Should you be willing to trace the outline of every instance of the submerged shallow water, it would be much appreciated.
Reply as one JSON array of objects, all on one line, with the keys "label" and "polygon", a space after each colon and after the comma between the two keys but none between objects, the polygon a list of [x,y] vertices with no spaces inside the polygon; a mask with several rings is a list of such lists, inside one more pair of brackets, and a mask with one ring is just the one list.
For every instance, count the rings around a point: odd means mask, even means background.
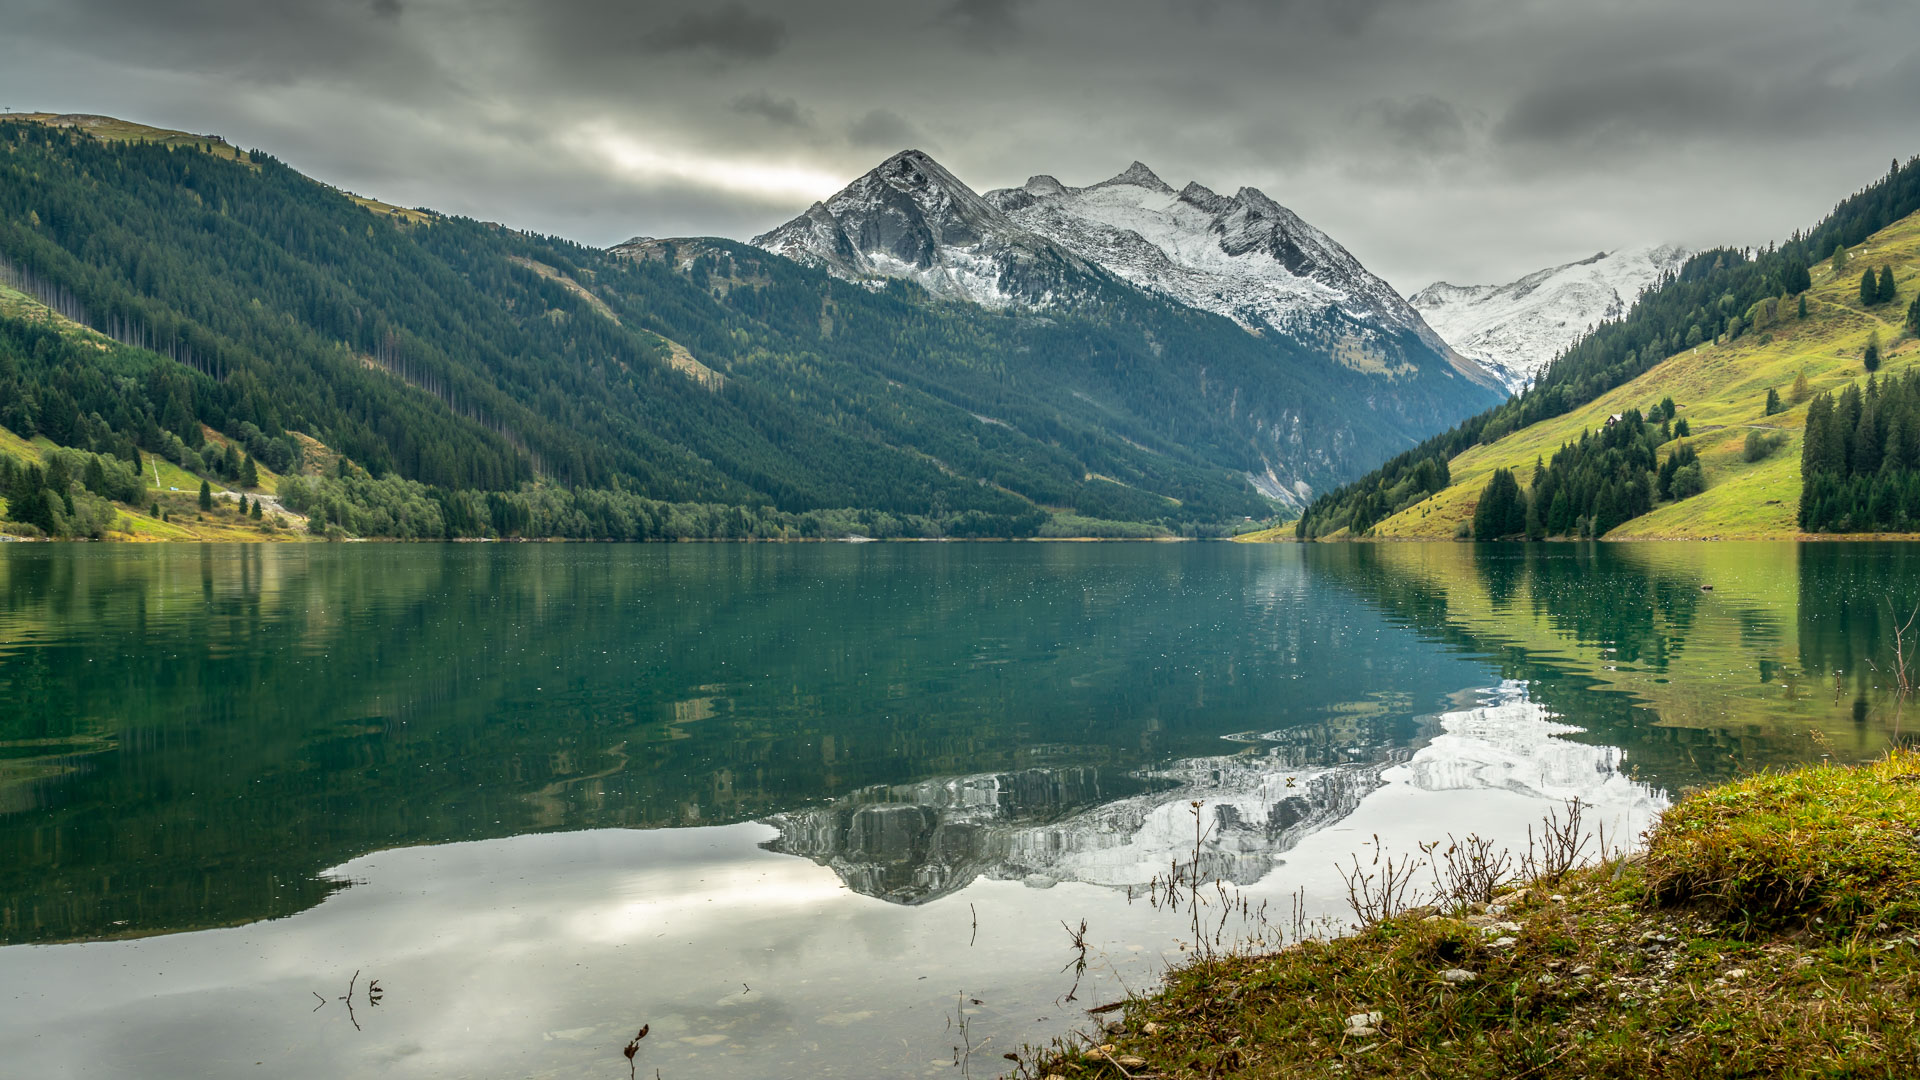
[{"label": "submerged shallow water", "polygon": [[[1920,599],[1920,548],[1904,545],[874,545],[854,546],[428,546],[108,548],[33,544],[0,552],[0,1056],[34,1076],[623,1076],[625,1043],[647,1023],[634,1064],[667,1077],[997,1075],[1004,1052],[1090,1024],[1084,1009],[1144,986],[1197,942],[1191,915],[1146,902],[1148,883],[1198,854],[1200,869],[1273,923],[1347,917],[1336,863],[1472,831],[1523,847],[1528,824],[1573,797],[1616,838],[1633,835],[1683,787],[1801,761],[1866,759],[1900,736],[1891,613]],[[1088,966],[1076,990],[1069,930],[1085,920]],[[1216,928],[1224,944],[1257,923],[1238,915]]]}]

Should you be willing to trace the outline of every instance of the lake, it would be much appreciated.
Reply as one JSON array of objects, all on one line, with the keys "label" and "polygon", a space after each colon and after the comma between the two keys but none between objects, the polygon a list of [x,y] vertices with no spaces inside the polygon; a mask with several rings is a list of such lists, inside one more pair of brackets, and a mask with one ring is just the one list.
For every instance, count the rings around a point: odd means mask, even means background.
[{"label": "lake", "polygon": [[[1142,988],[1191,949],[1350,919],[1339,864],[1474,832],[1524,849],[1528,826],[1573,798],[1615,839],[1632,836],[1687,787],[1805,761],[1864,761],[1905,736],[1893,631],[1920,601],[1920,546],[1896,544],[1339,545],[929,544],[837,545],[389,545],[181,546],[6,545],[0,564],[0,1061],[31,1077],[628,1077],[624,1048],[644,1023],[633,1076],[783,1077],[998,1076],[1006,1052],[1094,1024],[1085,1010]],[[1170,871],[1197,865],[1210,885],[1205,928],[1148,895]]]}]

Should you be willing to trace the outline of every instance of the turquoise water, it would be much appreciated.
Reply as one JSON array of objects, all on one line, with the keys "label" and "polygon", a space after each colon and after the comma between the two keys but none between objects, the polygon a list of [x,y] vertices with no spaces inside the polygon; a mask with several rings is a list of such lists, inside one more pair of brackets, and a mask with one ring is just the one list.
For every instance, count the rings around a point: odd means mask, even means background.
[{"label": "turquoise water", "polygon": [[[667,1077],[996,1075],[1003,1050],[1087,1023],[1084,1006],[1142,984],[1193,944],[1189,921],[1129,898],[1192,851],[1198,814],[1206,872],[1276,909],[1303,888],[1312,915],[1341,917],[1335,863],[1375,836],[1402,851],[1452,830],[1510,837],[1569,797],[1629,835],[1681,788],[1769,765],[1872,756],[1903,732],[1890,628],[1920,596],[1920,565],[1905,545],[1239,546],[1212,544],[869,544],[865,545],[7,546],[0,557],[0,1050],[38,1075],[623,1076],[633,1029],[651,1025],[634,1061]],[[1064,922],[1085,919],[1094,963],[1073,1001]]]}]

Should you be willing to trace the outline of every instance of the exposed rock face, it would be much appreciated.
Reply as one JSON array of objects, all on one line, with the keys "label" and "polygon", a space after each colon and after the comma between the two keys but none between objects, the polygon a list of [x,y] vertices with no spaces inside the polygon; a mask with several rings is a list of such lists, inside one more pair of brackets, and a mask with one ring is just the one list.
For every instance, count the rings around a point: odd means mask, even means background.
[{"label": "exposed rock face", "polygon": [[1015,226],[1005,215],[924,153],[911,149],[895,155],[824,202],[814,204],[796,219],[751,241],[756,246],[852,280],[900,278],[916,281],[938,296],[1000,307],[1018,303],[1044,307],[1073,291],[1075,275],[1091,274],[1093,269],[1045,239]]},{"label": "exposed rock face", "polygon": [[1020,188],[991,191],[984,196],[1018,225],[1045,237],[1134,284],[1187,305],[1226,316],[1250,331],[1296,334],[1326,327],[1330,317],[1342,317],[1358,330],[1412,333],[1440,353],[1446,345],[1387,283],[1371,273],[1341,245],[1256,188],[1244,187],[1225,197],[1194,181],[1177,191],[1138,161],[1119,175],[1086,188],[1069,188],[1050,176],[1035,176]]},{"label": "exposed rock face", "polygon": [[1248,186],[1224,197],[1195,182],[1177,191],[1138,161],[1112,179],[1084,188],[1068,187],[1049,175],[1034,176],[1023,187],[978,194],[920,150],[899,153],[824,202],[751,243],[852,280],[909,279],[940,296],[996,307],[1056,305],[1092,296],[1099,278],[1109,275],[1184,306],[1225,316],[1253,334],[1295,340],[1350,367],[1394,378],[1437,363],[1483,385],[1499,385],[1490,373],[1456,353],[1391,286],[1365,269],[1345,248],[1260,191]]}]

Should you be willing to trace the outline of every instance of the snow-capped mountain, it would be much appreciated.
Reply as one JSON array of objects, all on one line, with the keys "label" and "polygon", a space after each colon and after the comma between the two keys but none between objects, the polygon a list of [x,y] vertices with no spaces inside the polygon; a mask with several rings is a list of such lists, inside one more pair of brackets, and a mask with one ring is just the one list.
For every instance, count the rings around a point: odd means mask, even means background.
[{"label": "snow-capped mountain", "polygon": [[796,219],[750,241],[753,245],[851,280],[902,278],[918,282],[935,295],[998,307],[1017,303],[1043,307],[1059,298],[1075,277],[1092,269],[1054,244],[1013,224],[1004,214],[923,152],[911,150],[898,153],[824,202],[816,203]]},{"label": "snow-capped mountain", "polygon": [[[751,240],[752,246],[859,285],[878,289],[900,279],[919,283],[937,297],[1005,310],[1016,317],[981,325],[1010,363],[1043,365],[1046,384],[1066,391],[1061,408],[1092,407],[1118,423],[1143,389],[1169,379],[1198,401],[1198,412],[1170,421],[1155,407],[1141,415],[1142,429],[1235,470],[1270,499],[1301,507],[1316,491],[1495,403],[1506,391],[1494,374],[1451,349],[1414,308],[1331,238],[1253,188],[1225,197],[1194,183],[1177,192],[1138,162],[1109,181],[1081,189],[1039,176],[1019,188],[979,194],[922,151],[902,151],[787,223]],[[1119,360],[1093,341],[1109,336],[1143,345],[1148,355]],[[624,245],[620,253],[639,256],[660,246]]]},{"label": "snow-capped mountain", "polygon": [[1412,296],[1411,303],[1453,348],[1490,368],[1514,393],[1524,388],[1560,353],[1601,322],[1624,317],[1641,292],[1681,266],[1692,252],[1676,245],[1650,245],[1599,254],[1577,262],[1538,271],[1506,285],[1458,286],[1439,281]]},{"label": "snow-capped mountain", "polygon": [[1228,198],[1192,181],[1177,191],[1137,160],[1118,176],[1085,188],[1067,187],[1050,175],[1033,176],[1020,188],[993,190],[983,196],[1016,223],[1142,288],[1226,317],[1251,331],[1296,334],[1323,326],[1328,309],[1336,309],[1361,326],[1414,333],[1443,354],[1447,345],[1391,286],[1370,272],[1341,245],[1257,189],[1245,186]]},{"label": "snow-capped mountain", "polygon": [[1426,352],[1445,359],[1455,372],[1485,386],[1496,386],[1494,376],[1452,351],[1414,308],[1335,241],[1256,189],[1242,188],[1229,198],[1192,182],[1178,192],[1138,161],[1110,180],[1084,188],[1067,187],[1051,176],[1035,176],[1021,187],[978,194],[922,151],[904,151],[788,223],[751,240],[754,245],[851,280],[910,279],[938,295],[998,307],[1066,303],[1095,289],[1092,277],[1102,272],[1181,305],[1225,316],[1253,334],[1300,341],[1344,366],[1378,375],[1401,376],[1423,365]]}]

